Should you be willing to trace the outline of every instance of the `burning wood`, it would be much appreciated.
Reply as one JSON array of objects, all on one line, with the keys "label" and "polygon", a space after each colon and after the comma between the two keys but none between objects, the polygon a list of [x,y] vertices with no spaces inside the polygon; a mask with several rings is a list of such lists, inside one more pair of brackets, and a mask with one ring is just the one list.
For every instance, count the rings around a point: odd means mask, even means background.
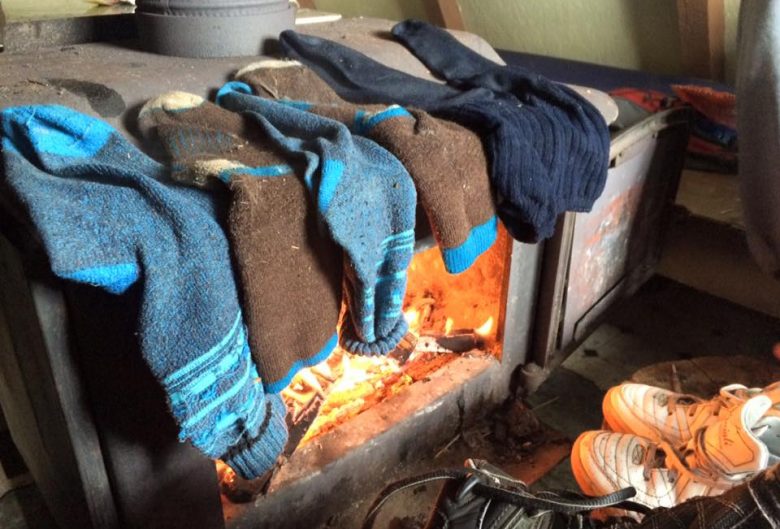
[{"label": "burning wood", "polygon": [[476,349],[481,349],[485,346],[482,338],[475,333],[462,330],[457,330],[451,334],[428,336],[421,336],[416,351],[423,352],[446,353],[464,353]]},{"label": "burning wood", "polygon": [[304,416],[312,405],[312,401],[322,399],[318,415],[302,438],[301,444],[332,429],[345,420],[401,391],[404,387],[427,376],[453,359],[452,355],[468,353],[480,349],[484,344],[483,339],[475,333],[460,330],[450,335],[407,336],[397,350],[386,357],[366,357],[353,355],[338,348],[326,361],[314,367],[302,370],[282,393],[293,419]]}]

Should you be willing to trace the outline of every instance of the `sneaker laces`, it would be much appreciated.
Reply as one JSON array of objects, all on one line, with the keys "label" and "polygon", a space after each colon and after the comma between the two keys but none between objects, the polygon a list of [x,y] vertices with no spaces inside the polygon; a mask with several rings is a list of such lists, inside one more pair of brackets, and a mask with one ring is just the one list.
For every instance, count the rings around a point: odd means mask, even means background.
[{"label": "sneaker laces", "polygon": [[710,400],[703,400],[693,396],[684,394],[670,397],[667,403],[668,411],[669,415],[673,415],[678,405],[687,406],[687,415],[690,417],[697,415],[702,408],[709,408],[712,415],[717,416],[721,410],[733,407],[739,404],[748,398],[754,393],[762,391],[756,388],[748,388],[740,384],[731,384],[720,388],[718,396]]},{"label": "sneaker laces", "polygon": [[394,495],[404,490],[437,481],[446,480],[465,480],[456,495],[456,501],[465,497],[470,493],[522,507],[529,511],[528,517],[540,516],[548,512],[567,514],[576,518],[582,528],[591,528],[603,527],[580,514],[597,509],[612,507],[618,507],[646,514],[650,510],[644,506],[627,500],[635,496],[636,490],[631,486],[606,495],[595,497],[589,497],[572,492],[560,491],[547,491],[533,494],[523,481],[489,470],[490,466],[484,462],[467,460],[472,466],[468,468],[454,468],[439,470],[395,482],[387,486],[379,495],[367,513],[361,529],[371,529],[378,514],[385,503]]},{"label": "sneaker laces", "polygon": [[[704,434],[704,430],[699,430],[694,438],[677,448],[666,442],[652,444],[646,448],[642,463],[643,467],[643,477],[645,481],[650,481],[652,471],[662,469],[667,471],[668,481],[673,485],[682,473],[688,475],[697,482],[715,488],[721,488],[725,486],[723,472],[718,468],[713,466],[712,462],[705,452],[698,448],[703,445],[703,441],[699,438]],[[742,481],[738,479],[729,481]]]}]

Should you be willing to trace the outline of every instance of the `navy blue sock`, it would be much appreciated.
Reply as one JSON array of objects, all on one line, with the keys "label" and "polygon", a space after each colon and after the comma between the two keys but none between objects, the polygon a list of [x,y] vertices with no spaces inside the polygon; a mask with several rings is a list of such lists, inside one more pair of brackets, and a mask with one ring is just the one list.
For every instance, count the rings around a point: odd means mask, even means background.
[{"label": "navy blue sock", "polygon": [[285,53],[309,66],[331,85],[340,96],[353,102],[376,103],[393,103],[419,107],[435,116],[453,121],[471,129],[481,136],[490,162],[490,178],[496,198],[497,213],[511,235],[521,241],[534,242],[551,236],[554,232],[557,216],[570,207],[564,185],[578,156],[578,134],[568,119],[561,119],[546,106],[522,104],[513,94],[477,87],[462,91],[418,78],[386,67],[352,49],[318,38],[285,31],[279,38]]},{"label": "navy blue sock", "polygon": [[459,89],[485,88],[496,92],[511,94],[525,105],[541,109],[553,120],[564,124],[571,131],[562,133],[570,136],[558,162],[566,166],[556,186],[556,194],[562,197],[566,211],[589,211],[603,190],[609,159],[610,136],[606,122],[598,110],[574,90],[521,67],[499,65],[466,47],[445,30],[420,21],[408,20],[394,26],[392,33],[401,42],[435,74]]},{"label": "navy blue sock", "polygon": [[296,59],[312,68],[324,80],[332,87],[341,98],[354,103],[395,103],[413,106],[427,110],[437,107],[447,101],[461,99],[463,95],[461,91],[443,84],[425,80],[385,66],[349,48],[331,41],[286,30],[280,34],[279,38],[282,49],[287,56]]},{"label": "navy blue sock", "polygon": [[274,464],[287,439],[284,404],[277,395],[265,395],[250,354],[230,260],[227,240],[217,219],[213,195],[171,183],[164,168],[143,154],[104,122],[57,105],[7,108],[0,115],[2,150],[0,189],[23,207],[20,220],[38,233],[54,275],[67,280],[93,285],[119,296],[135,283],[140,283],[142,303],[138,325],[142,355],[166,392],[183,441],[188,440],[209,457],[223,459],[241,475],[250,478],[261,475]]},{"label": "navy blue sock", "polygon": [[347,350],[364,354],[384,354],[394,349],[408,329],[401,310],[406,288],[406,273],[413,254],[416,194],[412,179],[401,163],[385,149],[368,139],[352,135],[347,127],[341,123],[303,110],[252,95],[252,89],[244,83],[232,82],[225,85],[217,94],[217,103],[225,108],[251,117],[259,123],[271,141],[291,159],[300,160],[305,167],[304,180],[333,239],[345,252],[345,289],[348,313],[342,325],[341,340]]}]

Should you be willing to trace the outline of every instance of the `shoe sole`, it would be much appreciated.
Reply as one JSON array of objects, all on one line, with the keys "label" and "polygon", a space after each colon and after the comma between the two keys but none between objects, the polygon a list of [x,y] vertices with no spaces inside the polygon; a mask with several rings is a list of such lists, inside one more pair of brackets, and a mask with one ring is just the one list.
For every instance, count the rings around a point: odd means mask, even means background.
[{"label": "shoe sole", "polygon": [[570,459],[570,463],[575,480],[583,493],[589,496],[599,496],[604,494],[604,492],[595,490],[592,485],[593,481],[590,477],[581,460],[581,440],[583,436],[581,435],[575,441],[573,445]]}]

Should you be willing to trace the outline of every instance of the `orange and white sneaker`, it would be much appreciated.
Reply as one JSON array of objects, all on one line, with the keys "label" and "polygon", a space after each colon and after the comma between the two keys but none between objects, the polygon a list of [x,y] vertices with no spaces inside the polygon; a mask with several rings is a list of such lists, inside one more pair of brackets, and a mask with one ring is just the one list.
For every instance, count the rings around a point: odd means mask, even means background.
[{"label": "orange and white sneaker", "polygon": [[634,500],[650,507],[671,507],[693,497],[719,495],[780,461],[780,417],[770,412],[773,403],[767,395],[759,395],[744,402],[732,410],[728,417],[698,430],[689,441],[676,447],[666,442],[657,443],[637,435],[602,431],[586,432],[579,437],[573,446],[571,460],[574,475],[583,492],[589,495],[604,495],[632,485],[638,492]]},{"label": "orange and white sneaker", "polygon": [[658,442],[665,441],[675,446],[689,441],[697,431],[727,417],[736,408],[750,398],[759,395],[767,395],[773,403],[772,412],[780,417],[780,381],[764,388],[748,388],[744,385],[734,384],[723,387],[717,396],[709,400],[704,400],[691,395],[677,393],[648,385],[633,383],[625,383],[610,389],[605,396],[603,403],[603,411],[605,428],[617,432],[634,434]]}]

